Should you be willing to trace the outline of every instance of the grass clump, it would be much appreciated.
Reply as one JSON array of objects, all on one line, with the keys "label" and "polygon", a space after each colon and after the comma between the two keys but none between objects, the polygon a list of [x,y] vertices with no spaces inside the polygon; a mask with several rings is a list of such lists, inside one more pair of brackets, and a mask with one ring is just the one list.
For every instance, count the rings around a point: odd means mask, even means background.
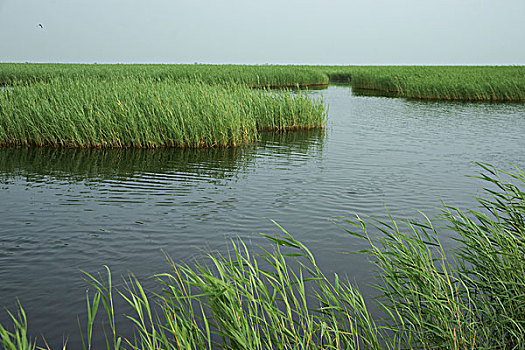
[{"label": "grass clump", "polygon": [[[275,244],[274,249],[255,256],[243,242],[232,243],[229,255],[209,254],[206,262],[198,262],[192,265],[178,266],[170,260],[172,271],[156,276],[163,287],[162,293],[148,295],[136,278],[130,278],[120,294],[134,310],[134,315],[127,316],[135,326],[135,337],[131,339],[107,336],[107,342],[124,348],[139,349],[323,349],[356,349],[363,345],[367,348],[379,348],[374,322],[368,316],[364,300],[354,288],[336,279],[335,283],[330,282],[317,266],[314,257],[307,248],[283,231],[285,235],[279,238],[269,237]],[[104,334],[117,334],[111,302],[111,275],[108,269],[108,282],[103,284],[100,277],[88,276],[97,293],[88,305],[87,338],[83,348],[88,348],[96,313],[101,299],[109,322]],[[295,269],[289,265],[291,260],[295,262],[297,258],[301,258],[301,268]],[[314,295],[308,295],[309,285],[317,286]],[[280,248],[293,249],[293,253],[286,253]],[[158,307],[155,314],[153,299]]]},{"label": "grass clump", "polygon": [[[439,228],[428,218],[422,221],[408,220],[400,227],[394,220],[374,222],[359,220],[353,223],[361,229],[361,233],[348,231],[370,241],[371,247],[368,251],[379,268],[380,282],[377,286],[381,294],[380,303],[387,317],[387,329],[392,336],[388,340],[405,348],[439,349],[525,349],[525,194],[521,189],[525,183],[525,176],[518,168],[515,173],[506,173],[516,184],[503,179],[495,168],[480,163],[485,172],[479,177],[493,187],[485,189],[490,195],[490,199],[478,199],[481,206],[480,210],[463,211],[450,207],[443,208],[440,224],[445,224]],[[440,242],[442,229],[449,229],[458,246],[453,250],[446,252]],[[381,239],[374,241],[368,234],[371,226],[381,233]]]},{"label": "grass clump", "polygon": [[[83,340],[83,348],[91,348],[96,315],[101,304],[107,321],[102,325],[108,348],[151,349],[463,349],[525,349],[525,194],[521,188],[525,183],[525,175],[518,169],[513,173],[504,173],[505,178],[493,167],[480,163],[484,171],[478,178],[487,181],[489,198],[479,199],[480,209],[465,212],[445,206],[439,221],[429,219],[404,221],[363,219],[347,220],[352,225],[348,232],[369,242],[370,248],[364,251],[378,267],[378,280],[376,287],[381,294],[375,301],[383,311],[384,319],[373,319],[363,297],[353,285],[336,275],[327,277],[320,268],[311,252],[283,229],[281,237],[267,237],[273,244],[273,248],[256,255],[241,241],[232,243],[230,254],[209,254],[207,260],[188,265],[177,265],[170,260],[171,271],[157,276],[163,291],[158,293],[146,292],[137,279],[131,277],[122,291],[113,291],[110,270],[106,283],[101,277],[87,276],[95,291],[93,298],[88,297],[88,318]],[[127,316],[134,326],[135,336],[128,339],[120,336],[116,326],[113,299],[118,294],[133,308],[133,314]],[[440,241],[443,228],[449,230],[457,242],[455,250],[445,251]],[[23,321],[15,326],[26,336],[26,325]],[[3,339],[12,339],[12,333],[0,333]]]},{"label": "grass clump", "polygon": [[36,345],[34,341],[30,339],[27,330],[27,318],[25,313],[22,307],[20,305],[18,315],[14,315],[8,311],[10,317],[13,322],[13,330],[11,331],[5,328],[0,323],[0,344],[4,350],[31,350],[36,349]]},{"label": "grass clump", "polygon": [[258,129],[270,128],[276,130],[323,127],[327,115],[322,101],[315,101],[302,94],[287,92],[276,94],[253,90],[241,85],[210,85],[199,82],[185,82],[171,83],[164,81],[125,79],[110,80],[88,79],[56,79],[49,82],[42,82],[7,90],[0,94],[0,146],[34,146],[120,148],[197,147],[233,146],[258,140]]}]

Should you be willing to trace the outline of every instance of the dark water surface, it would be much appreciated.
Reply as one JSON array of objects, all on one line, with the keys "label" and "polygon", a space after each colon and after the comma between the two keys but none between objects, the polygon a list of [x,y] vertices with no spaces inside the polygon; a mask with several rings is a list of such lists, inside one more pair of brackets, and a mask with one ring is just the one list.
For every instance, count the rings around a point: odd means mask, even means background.
[{"label": "dark water surface", "polygon": [[[78,348],[77,316],[84,319],[86,283],[80,270],[97,273],[107,264],[115,276],[132,273],[142,280],[168,269],[163,251],[179,262],[186,262],[201,254],[200,249],[225,251],[229,237],[240,236],[261,245],[265,243],[255,232],[278,233],[278,229],[266,218],[274,219],[311,248],[325,271],[342,273],[363,286],[372,281],[369,263],[362,256],[339,254],[365,247],[363,242],[350,236],[331,221],[337,215],[385,215],[385,205],[395,217],[416,216],[415,208],[435,215],[442,201],[463,208],[473,207],[475,196],[481,194],[483,183],[463,175],[474,175],[478,169],[471,161],[489,162],[503,169],[510,169],[509,161],[525,169],[525,104],[505,104],[435,102],[351,95],[351,88],[331,86],[327,90],[311,92],[312,96],[323,96],[329,106],[329,122],[326,130],[263,135],[261,143],[238,149],[170,150],[98,150],[0,149],[0,307],[13,310],[18,298],[28,314],[31,333],[36,336],[44,335],[52,347],[58,347],[69,333],[71,348]],[[0,323],[9,324],[6,312],[0,310]]]}]

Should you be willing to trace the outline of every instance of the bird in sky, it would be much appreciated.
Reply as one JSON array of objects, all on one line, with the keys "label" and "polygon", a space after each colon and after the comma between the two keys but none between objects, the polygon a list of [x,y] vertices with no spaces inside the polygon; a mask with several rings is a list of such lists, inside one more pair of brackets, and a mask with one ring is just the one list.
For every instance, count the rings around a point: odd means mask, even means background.
[{"label": "bird in sky", "polygon": [[43,29],[43,25],[42,24],[38,24],[39,27]]}]

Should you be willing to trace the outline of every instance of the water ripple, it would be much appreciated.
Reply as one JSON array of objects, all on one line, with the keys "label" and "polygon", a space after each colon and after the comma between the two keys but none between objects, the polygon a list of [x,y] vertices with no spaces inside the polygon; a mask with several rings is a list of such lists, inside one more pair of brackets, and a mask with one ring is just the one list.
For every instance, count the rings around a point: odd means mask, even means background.
[{"label": "water ripple", "polygon": [[[200,249],[225,251],[229,238],[243,237],[264,245],[257,232],[280,233],[270,219],[275,220],[312,248],[322,266],[362,281],[369,279],[369,264],[360,257],[350,257],[337,252],[362,249],[364,243],[352,238],[331,222],[341,215],[386,215],[386,209],[395,217],[415,216],[418,208],[435,214],[442,201],[454,206],[469,207],[475,203],[473,196],[481,193],[481,182],[463,175],[472,175],[478,170],[472,161],[490,162],[504,169],[510,169],[509,162],[525,168],[525,104],[458,103],[355,96],[345,87],[331,87],[324,91],[311,92],[313,97],[323,96],[329,105],[329,122],[325,130],[284,133],[263,133],[258,144],[232,149],[178,150],[108,150],[0,149],[0,282],[1,307],[13,307],[18,297],[29,312],[32,327],[45,335],[53,347],[58,347],[64,330],[76,335],[76,314],[84,309],[85,284],[79,269],[91,272],[103,271],[102,264],[110,266],[115,276],[132,272],[141,278],[166,270],[163,251],[182,263],[202,254]],[[6,315],[0,313],[0,323],[6,321]]]}]

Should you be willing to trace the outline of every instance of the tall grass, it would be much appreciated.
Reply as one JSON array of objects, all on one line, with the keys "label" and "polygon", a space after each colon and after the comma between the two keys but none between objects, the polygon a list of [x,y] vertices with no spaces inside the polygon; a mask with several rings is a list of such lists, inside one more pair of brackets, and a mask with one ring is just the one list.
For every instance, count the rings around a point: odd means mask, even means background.
[{"label": "tall grass", "polygon": [[[480,210],[463,211],[450,207],[443,207],[440,228],[436,228],[435,223],[427,218],[421,221],[409,220],[398,226],[395,220],[374,222],[359,220],[353,223],[361,229],[361,233],[348,231],[370,241],[371,248],[368,252],[380,269],[380,282],[377,286],[381,293],[380,303],[388,317],[387,327],[393,336],[389,340],[404,347],[430,349],[525,349],[525,193],[522,189],[525,184],[525,176],[518,168],[515,173],[503,173],[504,177],[492,166],[480,164],[484,171],[479,177],[490,185],[486,190],[490,197],[477,199],[481,205]],[[445,251],[440,241],[443,228],[450,230],[458,247],[451,251]],[[377,242],[367,235],[371,226],[382,234],[382,238]]]},{"label": "tall grass", "polygon": [[323,127],[326,117],[326,110],[322,101],[314,101],[304,94],[291,92],[269,93],[238,85],[210,85],[199,82],[183,82],[173,83],[162,81],[126,79],[103,80],[91,79],[56,79],[49,82],[42,82],[5,91],[0,94],[0,146],[12,145],[16,146],[95,147],[103,148],[126,147],[145,148],[168,147],[198,147],[233,146],[253,141],[258,138],[258,129],[285,130],[289,129]]},{"label": "tall grass", "polygon": [[[106,278],[85,274],[94,289],[94,296],[87,296],[88,320],[80,322],[83,330],[83,348],[90,349],[97,325],[95,318],[102,313],[106,321],[101,325],[108,349],[369,349],[525,349],[525,194],[522,189],[525,184],[525,175],[518,169],[512,173],[501,173],[489,165],[479,164],[484,169],[479,178],[487,182],[487,198],[479,198],[480,209],[464,212],[456,208],[444,207],[439,221],[426,218],[399,222],[356,218],[347,221],[352,229],[345,229],[352,235],[368,241],[370,248],[364,251],[379,268],[377,287],[381,294],[376,301],[384,313],[385,319],[378,322],[371,317],[364,298],[355,287],[337,275],[325,276],[312,253],[283,229],[280,237],[267,237],[274,247],[255,255],[242,241],[232,242],[229,254],[209,254],[207,259],[188,265],[178,265],[168,258],[171,271],[157,276],[162,289],[161,293],[146,292],[138,280],[132,277],[128,279],[125,288],[117,290],[112,287],[112,278],[109,269]],[[122,338],[117,329],[113,299],[121,296],[131,307],[134,313],[127,316],[134,328],[134,337]],[[0,341],[17,349],[28,348],[21,344],[32,344],[27,335],[25,317],[23,313],[12,334],[0,328]],[[450,231],[457,243],[453,250],[446,252],[440,241],[444,228]]]},{"label": "tall grass", "polygon": [[[379,344],[373,320],[367,315],[365,301],[354,288],[337,280],[333,284],[317,267],[314,257],[307,248],[283,231],[285,236],[279,238],[269,237],[276,244],[273,249],[254,257],[250,249],[241,241],[232,243],[230,253],[226,255],[210,254],[206,262],[197,262],[192,265],[178,266],[169,259],[172,271],[157,276],[163,287],[163,293],[148,295],[137,279],[131,278],[127,281],[125,291],[119,292],[135,312],[127,317],[135,327],[135,336],[131,339],[122,339],[115,335],[114,312],[111,306],[111,276],[108,270],[108,283],[103,283],[100,277],[88,276],[97,292],[89,304],[85,348],[89,348],[89,341],[92,336],[93,318],[102,299],[106,316],[109,321],[105,333],[115,336],[107,336],[108,348],[117,348],[116,344],[135,349],[332,349],[378,348]],[[301,267],[296,269],[290,268],[289,261],[301,258]],[[308,283],[317,287],[314,295],[308,295]],[[280,247],[286,247],[295,250],[291,254],[283,252]],[[159,307],[156,314],[153,299]]]},{"label": "tall grass", "polygon": [[4,326],[0,324],[0,344],[4,350],[32,350],[36,348],[36,345],[34,341],[30,339],[27,330],[27,318],[25,312],[20,305],[18,315],[14,315],[8,311],[10,317],[13,322],[13,330],[6,329]]},{"label": "tall grass", "polygon": [[197,65],[139,64],[34,64],[0,63],[0,84],[10,85],[31,84],[40,81],[49,81],[59,78],[113,80],[117,78],[130,78],[148,80],[177,82],[190,80],[203,82],[211,84],[239,84],[254,87],[273,87],[286,86],[291,87],[309,85],[328,84],[328,76],[322,72],[304,68],[288,66],[212,65],[201,64]]},{"label": "tall grass", "polygon": [[347,66],[345,67],[329,67],[317,68],[329,75],[331,81],[342,82],[350,82],[354,88],[359,89],[373,90],[390,94],[400,97],[423,99],[480,101],[525,101],[525,66],[388,66],[372,67]]},{"label": "tall grass", "polygon": [[32,84],[39,81],[50,81],[57,78],[62,78],[112,80],[118,78],[126,78],[161,81],[197,81],[212,84],[239,84],[254,87],[263,87],[325,85],[329,82],[351,83],[355,89],[365,89],[392,94],[401,97],[427,99],[481,101],[525,101],[525,66],[296,66],[204,65],[129,65],[115,64],[105,65],[73,64],[30,64],[0,63],[0,85],[15,85]]}]

